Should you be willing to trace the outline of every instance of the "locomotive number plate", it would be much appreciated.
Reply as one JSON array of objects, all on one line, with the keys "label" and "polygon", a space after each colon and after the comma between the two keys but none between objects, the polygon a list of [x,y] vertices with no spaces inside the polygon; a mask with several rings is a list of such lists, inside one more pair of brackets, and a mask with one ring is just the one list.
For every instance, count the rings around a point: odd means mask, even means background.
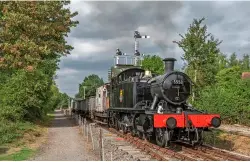
[{"label": "locomotive number plate", "polygon": [[178,85],[182,85],[183,84],[183,80],[173,80],[172,83]]}]

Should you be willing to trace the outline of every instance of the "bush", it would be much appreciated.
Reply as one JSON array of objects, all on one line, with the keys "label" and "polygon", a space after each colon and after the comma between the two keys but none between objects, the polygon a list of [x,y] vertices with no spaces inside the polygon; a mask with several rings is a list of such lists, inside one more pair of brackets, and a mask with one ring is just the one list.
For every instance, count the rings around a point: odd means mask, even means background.
[{"label": "bush", "polygon": [[1,133],[0,140],[0,145],[7,143],[9,143],[15,141],[17,139],[22,137],[25,132],[33,130],[34,126],[32,123],[26,122],[12,122],[5,120],[0,120],[0,135]]},{"label": "bush", "polygon": [[241,73],[239,67],[234,67],[230,68],[221,70],[216,77],[218,81],[214,86],[204,88],[199,95],[199,99],[196,100],[194,104],[198,109],[206,110],[210,113],[219,113],[221,116],[223,121],[231,124],[236,123],[247,125],[249,125],[250,121],[250,89],[249,91],[250,84],[250,80],[241,80],[240,75]]},{"label": "bush", "polygon": [[0,94],[2,99],[3,110],[5,114],[12,111],[16,111],[21,112],[17,114],[19,114],[28,120],[34,120],[38,118],[41,118],[42,114],[45,113],[43,108],[45,106],[49,96],[48,95],[49,88],[50,84],[49,79],[46,75],[39,71],[29,72],[23,71],[25,70],[20,70],[15,73],[4,86],[1,91]]},{"label": "bush", "polygon": [[8,106],[0,105],[0,121],[4,121],[15,122],[22,120],[24,115],[24,110],[20,107],[16,107]]}]

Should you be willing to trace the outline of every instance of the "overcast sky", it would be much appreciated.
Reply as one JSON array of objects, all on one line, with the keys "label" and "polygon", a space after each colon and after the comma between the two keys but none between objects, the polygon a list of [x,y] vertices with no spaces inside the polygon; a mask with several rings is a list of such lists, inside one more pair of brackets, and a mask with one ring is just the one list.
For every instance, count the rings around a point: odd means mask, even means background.
[{"label": "overcast sky", "polygon": [[74,47],[74,49],[69,56],[62,58],[60,64],[60,70],[57,71],[58,78],[56,82],[61,92],[64,92],[73,97],[78,91],[78,84],[82,82],[85,76],[92,74],[98,75],[107,81],[107,71],[113,64],[113,58],[116,48],[120,48],[124,52],[128,54],[133,54],[134,47],[133,30],[138,30],[142,35],[146,34],[152,37],[149,39],[140,39],[140,53],[153,53],[158,54],[162,57],[174,57],[178,60],[176,64],[176,68],[180,68],[182,64],[180,57],[184,52],[171,41],[180,39],[179,33],[184,34],[194,18],[198,19],[205,17],[205,22],[208,27],[208,32],[211,32],[215,37],[223,41],[220,47],[221,51],[226,54],[230,54],[235,51],[240,58],[245,53],[250,53],[250,47],[249,43],[250,39],[250,2],[226,2],[222,1],[196,2],[189,1],[181,2],[178,1],[174,2],[163,1],[155,2],[131,2],[127,1],[121,2],[94,2],[72,1],[70,7],[71,11],[78,11],[79,15],[75,17],[79,21],[79,25],[75,28],[73,28],[67,39],[68,43]]}]

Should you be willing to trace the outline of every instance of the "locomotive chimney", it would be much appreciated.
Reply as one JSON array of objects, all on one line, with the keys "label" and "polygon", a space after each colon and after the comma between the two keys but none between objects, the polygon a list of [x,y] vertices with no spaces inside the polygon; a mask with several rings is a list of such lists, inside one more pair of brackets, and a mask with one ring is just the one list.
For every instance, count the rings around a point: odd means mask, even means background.
[{"label": "locomotive chimney", "polygon": [[166,58],[163,60],[165,64],[165,73],[170,72],[174,70],[174,62],[177,60],[174,58]]}]

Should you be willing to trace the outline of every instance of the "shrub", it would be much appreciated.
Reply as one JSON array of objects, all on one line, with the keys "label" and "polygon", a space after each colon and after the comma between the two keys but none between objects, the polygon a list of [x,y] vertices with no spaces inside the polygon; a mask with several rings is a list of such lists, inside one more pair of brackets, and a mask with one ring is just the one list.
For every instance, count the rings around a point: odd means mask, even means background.
[{"label": "shrub", "polygon": [[242,124],[249,125],[250,121],[250,88],[249,90],[250,84],[250,79],[245,80],[241,80],[240,77],[241,72],[239,67],[231,67],[233,68],[224,69],[218,73],[216,77],[218,82],[213,86],[207,87],[201,90],[199,97],[194,104],[198,109],[206,110],[210,113],[219,113],[221,116],[224,122],[230,123],[237,123]]}]

